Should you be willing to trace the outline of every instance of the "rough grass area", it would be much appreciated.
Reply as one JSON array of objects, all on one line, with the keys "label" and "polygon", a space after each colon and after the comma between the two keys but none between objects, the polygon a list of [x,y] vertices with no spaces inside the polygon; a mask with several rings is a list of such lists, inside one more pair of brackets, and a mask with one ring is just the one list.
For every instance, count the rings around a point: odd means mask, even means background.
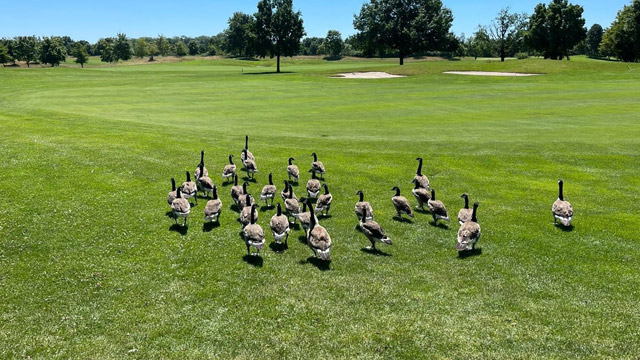
[{"label": "rough grass area", "polygon": [[[362,358],[634,358],[640,353],[638,300],[640,288],[637,191],[640,186],[640,67],[577,58],[567,63],[533,59],[501,63],[482,61],[410,61],[401,68],[394,61],[348,60],[329,62],[312,59],[283,61],[283,74],[275,75],[272,61],[203,60],[151,65],[77,68],[0,69],[0,173],[0,358],[134,358],[149,359]],[[289,155],[295,157],[305,177],[294,190],[302,196],[313,151],[327,167],[326,181],[335,198],[330,218],[320,220],[335,240],[329,268],[308,261],[311,251],[300,241],[304,232],[295,230],[284,253],[266,247],[261,262],[247,261],[228,189],[219,176],[230,152],[239,157],[247,133],[260,171],[249,190],[257,195],[271,172],[280,191]],[[419,213],[411,223],[393,220],[392,187],[398,185],[413,204],[410,189],[418,155],[425,158],[424,172],[451,213],[457,215],[463,191],[480,204],[478,216],[484,233],[475,256],[459,257],[454,247],[458,223],[432,226],[429,214]],[[172,226],[166,201],[171,176],[183,182],[185,170],[194,171],[201,148],[225,206],[219,227],[204,226],[201,214],[206,200],[200,198],[185,232]],[[361,188],[393,242],[376,255],[362,250],[369,243],[357,229],[353,207]],[[565,180],[565,195],[576,211],[573,229],[554,228],[550,208],[556,197],[558,178]],[[441,72],[458,70],[546,73],[529,79],[450,76]],[[381,71],[412,76],[389,80],[336,81],[331,74],[357,71]],[[259,222],[266,230],[272,210],[261,209]]]}]

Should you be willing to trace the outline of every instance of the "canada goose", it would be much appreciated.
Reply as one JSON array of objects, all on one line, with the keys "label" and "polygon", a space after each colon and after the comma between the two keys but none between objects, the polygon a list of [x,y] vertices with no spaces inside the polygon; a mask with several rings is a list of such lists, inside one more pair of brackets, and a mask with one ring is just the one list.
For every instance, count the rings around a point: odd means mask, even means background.
[{"label": "canada goose", "polygon": [[222,174],[222,178],[225,179],[233,179],[236,174],[236,166],[233,162],[233,159],[234,155],[230,154],[232,155],[229,155],[229,164],[226,165],[223,170]]},{"label": "canada goose", "polygon": [[384,244],[392,245],[391,241],[378,223],[372,220],[367,219],[366,207],[363,211],[362,216],[360,220],[360,227],[365,235],[371,243],[371,247],[366,247],[370,249],[376,250],[375,243],[376,241],[386,243]]},{"label": "canada goose", "polygon": [[263,201],[265,201],[265,204],[268,205],[268,200],[271,200],[271,208],[273,205],[273,200],[275,196],[277,190],[275,185],[273,183],[272,177],[272,173],[270,173],[269,176],[269,184],[264,186],[261,193],[260,198]]},{"label": "canada goose", "polygon": [[183,198],[181,193],[181,189],[180,187],[176,189],[176,197],[173,201],[171,205],[173,216],[174,214],[174,219],[177,225],[177,218],[180,217],[184,218],[183,226],[186,226],[187,218],[190,212],[191,207],[187,199]]},{"label": "canada goose", "polygon": [[566,227],[570,227],[573,215],[573,210],[572,206],[569,202],[564,200],[563,191],[563,181],[559,179],[558,184],[559,188],[559,192],[558,199],[553,203],[552,210],[553,215],[554,219],[554,226],[557,222],[559,220],[562,225]]},{"label": "canada goose", "polygon": [[243,194],[239,195],[237,204],[240,209],[245,208],[243,207],[249,206],[255,203],[253,197],[247,191],[247,186],[250,185],[246,182],[244,182],[242,187],[243,191]]},{"label": "canada goose", "polygon": [[217,191],[217,186],[213,185],[212,196],[213,199],[208,201],[205,207],[204,212],[204,216],[205,214],[204,220],[215,221],[219,221],[219,217],[221,213],[222,209],[222,201],[218,198]]},{"label": "canada goose", "polygon": [[193,197],[195,198],[195,202],[197,205],[197,187],[195,182],[191,181],[190,173],[187,170],[186,175],[186,180],[182,185],[182,194],[185,199],[189,199]]},{"label": "canada goose", "polygon": [[248,150],[248,135],[246,135],[245,138],[245,147],[241,155],[241,160],[243,163],[244,165],[244,161],[248,159],[254,161],[255,161],[254,155]]},{"label": "canada goose", "polygon": [[431,198],[428,202],[428,206],[433,218],[435,224],[439,219],[446,220],[448,223],[450,220],[447,211],[444,205],[441,201],[437,200],[436,201],[435,190],[431,189]]},{"label": "canada goose", "polygon": [[[311,216],[310,221],[309,229],[307,232],[307,243],[313,252],[316,258],[326,261],[330,261],[330,251],[332,243],[330,236],[326,229],[322,226],[318,224],[315,216]],[[314,213],[313,205],[309,202],[310,209],[309,209],[312,214]]]},{"label": "canada goose", "polygon": [[168,194],[168,204],[171,205],[177,194],[176,191],[175,179],[173,178],[171,178],[172,189]]},{"label": "canada goose", "polygon": [[364,199],[364,195],[361,189],[355,194],[360,196],[359,197],[359,201],[355,204],[355,213],[359,220],[363,218],[362,217],[366,210],[367,221],[368,220],[373,220],[373,210],[369,202],[365,202]]},{"label": "canada goose", "polygon": [[317,160],[317,154],[314,152],[312,155],[314,159],[311,166],[311,169],[308,171],[314,173],[318,173],[321,175],[321,179],[325,173],[325,168],[322,162],[318,161]]},{"label": "canada goose", "polygon": [[287,181],[288,180],[284,180],[283,183],[284,183],[284,187],[282,191],[281,190],[281,195],[283,202],[288,196],[289,185]]},{"label": "canada goose", "polygon": [[469,200],[468,195],[465,193],[460,196],[464,199],[464,208],[460,209],[459,213],[458,214],[458,221],[460,225],[461,225],[466,222],[471,220],[472,216],[473,210],[469,208]]},{"label": "canada goose", "polygon": [[[202,150],[201,153],[201,160],[194,172],[194,176],[197,181],[200,177],[201,176],[208,176],[208,171],[204,165],[204,150]],[[204,170],[202,171],[200,168],[201,164]]]},{"label": "canada goose", "polygon": [[253,209],[250,213],[250,223],[244,227],[243,231],[243,235],[247,249],[248,255],[252,255],[250,252],[250,247],[253,246],[257,251],[257,255],[259,256],[260,251],[264,246],[265,241],[265,237],[264,232],[261,226],[255,223],[256,221],[255,215],[257,215],[257,211],[254,210],[258,208],[258,204],[251,205]]},{"label": "canada goose", "polygon": [[237,206],[239,196],[244,194],[244,187],[238,185],[238,176],[234,174],[234,186],[232,186],[231,191],[231,195],[232,199]]},{"label": "canada goose", "polygon": [[415,159],[419,161],[419,164],[414,179],[420,187],[429,190],[430,186],[428,178],[424,175],[422,173],[423,158],[419,157]]},{"label": "canada goose", "polygon": [[243,206],[239,219],[243,228],[250,224],[251,217],[254,216],[256,221],[258,220],[258,214],[252,214],[252,210],[254,212],[257,207],[254,207],[255,203],[251,202],[251,195],[247,195],[248,202],[244,208]]},{"label": "canada goose", "polygon": [[423,209],[424,211],[424,204],[429,202],[427,201],[429,201],[431,197],[428,190],[425,188],[421,187],[420,183],[415,178],[412,182],[415,186],[414,185],[414,189],[412,189],[412,193],[416,199],[418,203],[418,204],[415,209]]},{"label": "canada goose", "polygon": [[293,217],[293,222],[295,225],[296,219],[300,211],[300,207],[297,199],[293,197],[293,192],[290,186],[288,196],[285,200],[285,208],[287,211],[289,217]]},{"label": "canada goose", "polygon": [[[199,186],[200,190],[204,193],[206,197],[208,197],[208,193],[213,193],[214,184],[212,180],[206,175],[204,175],[199,177],[196,181],[196,182]],[[204,167],[203,164],[200,164],[199,168],[201,171],[201,173],[205,173],[203,171]]]},{"label": "canada goose", "polygon": [[480,238],[481,234],[481,229],[476,217],[477,209],[479,205],[477,201],[473,207],[471,219],[463,224],[458,231],[456,249],[459,251],[463,251],[470,250],[474,249],[477,242]]},{"label": "canada goose", "polygon": [[[247,177],[253,179],[253,174],[257,173],[258,171],[257,166],[254,160],[250,159],[245,159],[243,162],[244,167],[246,172],[247,172]],[[245,150],[247,149],[243,150],[243,154],[246,154],[247,150]]]},{"label": "canada goose", "polygon": [[328,215],[332,201],[332,194],[329,192],[327,184],[323,184],[324,189],[325,191],[318,199],[316,204],[316,208],[315,212],[317,213],[319,212],[325,216],[329,216]]},{"label": "canada goose", "polygon": [[273,215],[270,221],[270,226],[276,243],[281,243],[284,238],[285,245],[287,244],[290,228],[289,221],[286,215],[282,214],[281,203],[277,203],[277,214]]},{"label": "canada goose", "polygon": [[287,170],[289,178],[290,181],[292,178],[297,182],[299,179],[299,170],[297,166],[293,164],[292,163],[293,160],[296,160],[292,157],[291,156],[288,160],[289,166],[288,164]]},{"label": "canada goose", "polygon": [[307,192],[309,197],[313,198],[317,198],[318,195],[320,190],[321,186],[320,182],[316,179],[315,172],[312,172],[312,178],[308,181],[306,186]]},{"label": "canada goose", "polygon": [[[315,216],[316,215],[311,213],[311,199],[309,198],[300,198],[300,202],[302,203],[303,208],[301,212],[296,216],[299,221],[300,219],[300,222],[305,232],[309,229],[310,224],[310,220],[313,214],[314,218]],[[317,217],[316,220],[317,222]]]},{"label": "canada goose", "polygon": [[391,199],[399,217],[402,218],[402,214],[406,214],[412,218],[414,218],[414,215],[409,204],[408,200],[404,197],[400,195],[400,189],[396,186],[391,189],[396,192],[395,194]]}]

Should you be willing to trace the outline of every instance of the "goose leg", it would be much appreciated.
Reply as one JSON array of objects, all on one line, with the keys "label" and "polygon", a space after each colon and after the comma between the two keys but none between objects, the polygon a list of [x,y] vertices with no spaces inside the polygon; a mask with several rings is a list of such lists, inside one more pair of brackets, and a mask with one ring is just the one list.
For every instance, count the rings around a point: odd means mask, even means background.
[{"label": "goose leg", "polygon": [[250,246],[247,242],[246,246],[247,248],[247,254],[250,255],[251,255],[250,250]]}]

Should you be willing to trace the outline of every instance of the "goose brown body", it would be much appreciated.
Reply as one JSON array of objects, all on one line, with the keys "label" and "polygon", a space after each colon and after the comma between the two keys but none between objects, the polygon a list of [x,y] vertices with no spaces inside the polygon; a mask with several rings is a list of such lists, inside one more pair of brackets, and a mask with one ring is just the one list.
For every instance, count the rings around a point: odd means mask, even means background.
[{"label": "goose brown body", "polygon": [[474,249],[477,242],[480,238],[481,234],[481,229],[479,224],[477,220],[476,214],[478,206],[478,203],[474,203],[474,207],[472,211],[472,218],[468,221],[462,224],[458,232],[457,239],[456,249],[459,251],[465,251]]},{"label": "goose brown body", "polygon": [[462,194],[461,198],[465,199],[465,204],[463,208],[459,210],[458,217],[458,221],[460,225],[461,225],[466,222],[471,220],[473,210],[469,208],[469,201],[468,196],[465,192],[465,194]]},{"label": "goose brown body", "polygon": [[436,200],[435,192],[432,188],[431,193],[431,198],[428,202],[429,211],[431,212],[434,222],[441,219],[447,221],[449,221],[448,213],[444,204],[440,200]]},{"label": "goose brown body", "polygon": [[412,218],[414,217],[414,215],[407,199],[400,195],[400,190],[397,186],[392,189],[396,191],[396,195],[394,195],[391,199],[398,216],[402,218],[402,214],[406,214]]},{"label": "goose brown body", "polygon": [[289,221],[286,215],[282,214],[281,204],[278,203],[277,208],[277,213],[273,215],[270,221],[270,226],[273,235],[276,242],[279,243],[284,239],[287,241],[290,230],[290,226]]},{"label": "goose brown body", "polygon": [[[316,257],[322,260],[326,261],[330,261],[330,251],[332,243],[331,237],[326,229],[322,226],[317,223],[315,216],[311,216],[310,228],[307,232],[307,244],[311,249]],[[312,204],[309,210],[313,214],[314,212]]]},{"label": "goose brown body", "polygon": [[373,211],[372,207],[369,202],[365,201],[364,200],[364,193],[360,190],[355,194],[360,196],[359,200],[355,205],[355,213],[359,220],[362,219],[363,213],[365,213],[366,211],[367,220],[373,220]]}]

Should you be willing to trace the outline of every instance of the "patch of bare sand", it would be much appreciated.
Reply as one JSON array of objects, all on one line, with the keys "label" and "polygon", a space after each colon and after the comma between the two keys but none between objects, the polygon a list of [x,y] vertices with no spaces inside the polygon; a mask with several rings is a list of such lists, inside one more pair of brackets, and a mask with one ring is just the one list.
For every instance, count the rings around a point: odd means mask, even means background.
[{"label": "patch of bare sand", "polygon": [[384,72],[354,72],[352,73],[341,73],[332,77],[335,78],[362,79],[376,79],[397,78],[406,77],[402,75],[397,75],[391,74]]},{"label": "patch of bare sand", "polygon": [[541,74],[524,73],[504,72],[495,72],[473,71],[448,71],[443,74],[465,75],[478,76],[485,76],[508,77],[525,77],[543,75]]}]

